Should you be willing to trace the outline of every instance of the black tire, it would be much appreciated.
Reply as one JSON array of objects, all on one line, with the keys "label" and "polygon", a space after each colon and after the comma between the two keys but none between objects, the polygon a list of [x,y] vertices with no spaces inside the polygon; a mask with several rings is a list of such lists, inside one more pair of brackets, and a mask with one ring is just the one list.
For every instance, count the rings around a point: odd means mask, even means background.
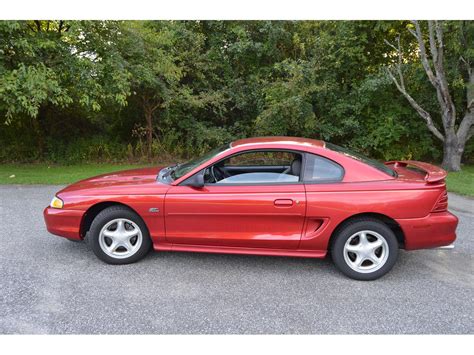
[{"label": "black tire", "polygon": [[[94,219],[91,225],[88,235],[88,242],[96,256],[103,261],[110,264],[128,264],[133,263],[143,258],[150,251],[152,244],[148,229],[140,216],[131,210],[123,206],[112,206],[101,211]],[[129,257],[123,258],[115,258],[105,253],[100,244],[99,239],[100,233],[103,227],[112,220],[120,218],[128,219],[137,225],[141,231],[142,237],[141,245],[135,253]]]},{"label": "black tire", "polygon": [[[334,263],[341,272],[352,279],[367,281],[378,279],[390,271],[397,260],[399,247],[397,239],[392,230],[384,223],[374,218],[358,218],[347,222],[337,231],[332,243],[331,250],[331,256]],[[349,265],[344,255],[346,242],[357,233],[366,230],[376,232],[385,240],[388,247],[388,255],[381,267],[374,271],[358,272]],[[349,258],[351,253],[347,253]],[[371,261],[369,261],[369,268]]]}]

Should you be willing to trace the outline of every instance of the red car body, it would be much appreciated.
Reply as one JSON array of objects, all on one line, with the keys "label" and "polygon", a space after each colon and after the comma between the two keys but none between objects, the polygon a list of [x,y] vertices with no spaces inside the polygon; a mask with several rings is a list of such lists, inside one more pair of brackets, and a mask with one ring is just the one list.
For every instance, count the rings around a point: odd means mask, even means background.
[{"label": "red car body", "polygon": [[[269,137],[239,140],[232,143],[229,149],[203,163],[170,184],[157,182],[158,168],[137,169],[98,176],[75,183],[58,192],[57,196],[65,202],[62,209],[47,207],[43,212],[48,231],[59,236],[79,240],[85,237],[94,216],[103,209],[114,204],[125,205],[140,215],[147,227],[155,250],[170,251],[186,251],[316,257],[325,257],[336,228],[344,221],[355,216],[371,216],[387,222],[395,232],[401,246],[407,250],[438,247],[454,243],[458,218],[447,211],[447,199],[444,170],[429,164],[411,161],[385,163],[399,175],[392,177],[361,161],[327,148],[324,142],[310,139],[282,137]],[[182,182],[197,172],[217,161],[240,152],[261,149],[284,149],[315,154],[331,160],[343,167],[345,172],[342,181],[334,183],[304,183],[280,185],[205,186],[201,188],[182,186]]]}]

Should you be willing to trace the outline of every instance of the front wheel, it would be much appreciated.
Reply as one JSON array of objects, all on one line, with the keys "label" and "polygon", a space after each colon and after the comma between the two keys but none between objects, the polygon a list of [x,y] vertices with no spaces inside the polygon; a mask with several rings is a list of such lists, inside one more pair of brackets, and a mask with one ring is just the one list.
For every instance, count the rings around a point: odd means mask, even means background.
[{"label": "front wheel", "polygon": [[396,237],[391,229],[383,223],[375,219],[367,218],[361,218],[356,220],[350,221],[337,232],[331,251],[331,255],[335,264],[340,271],[351,278],[358,280],[374,280],[384,275],[389,272],[395,263],[398,255],[398,243]]},{"label": "front wheel", "polygon": [[89,239],[91,247],[96,256],[107,263],[112,264],[127,264],[135,262],[141,259],[147,254],[151,247],[151,242],[147,228],[142,219],[134,212],[125,207],[119,206],[112,206],[101,211],[94,219],[90,228]]}]

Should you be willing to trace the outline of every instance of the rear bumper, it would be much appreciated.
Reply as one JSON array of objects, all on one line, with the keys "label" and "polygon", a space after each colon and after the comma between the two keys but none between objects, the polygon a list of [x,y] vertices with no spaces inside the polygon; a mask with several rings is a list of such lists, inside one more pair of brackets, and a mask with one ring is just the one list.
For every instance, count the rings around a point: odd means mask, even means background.
[{"label": "rear bumper", "polygon": [[425,217],[413,219],[397,219],[397,221],[404,233],[405,239],[405,249],[410,250],[432,248],[449,245],[455,241],[456,237],[456,228],[458,224],[458,218],[449,212],[442,212],[438,213],[432,213]]},{"label": "rear bumper", "polygon": [[77,210],[57,209],[49,207],[45,207],[43,214],[47,230],[51,233],[55,235],[71,239],[81,240],[80,231],[80,226],[84,212]]}]

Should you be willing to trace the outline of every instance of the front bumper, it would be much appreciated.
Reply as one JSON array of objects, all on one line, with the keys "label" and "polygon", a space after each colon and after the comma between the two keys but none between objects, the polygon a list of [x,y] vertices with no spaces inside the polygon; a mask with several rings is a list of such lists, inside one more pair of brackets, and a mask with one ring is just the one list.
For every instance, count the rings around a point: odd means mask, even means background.
[{"label": "front bumper", "polygon": [[45,207],[43,214],[45,222],[48,232],[52,233],[52,234],[70,239],[81,240],[80,231],[80,227],[84,212],[79,210],[57,209],[49,207]]},{"label": "front bumper", "polygon": [[456,228],[458,224],[458,218],[449,212],[442,212],[438,213],[432,213],[425,217],[413,219],[398,219],[396,220],[400,226],[405,236],[405,249],[410,250],[430,248],[434,248],[442,246],[446,246],[452,244],[456,238]]}]

